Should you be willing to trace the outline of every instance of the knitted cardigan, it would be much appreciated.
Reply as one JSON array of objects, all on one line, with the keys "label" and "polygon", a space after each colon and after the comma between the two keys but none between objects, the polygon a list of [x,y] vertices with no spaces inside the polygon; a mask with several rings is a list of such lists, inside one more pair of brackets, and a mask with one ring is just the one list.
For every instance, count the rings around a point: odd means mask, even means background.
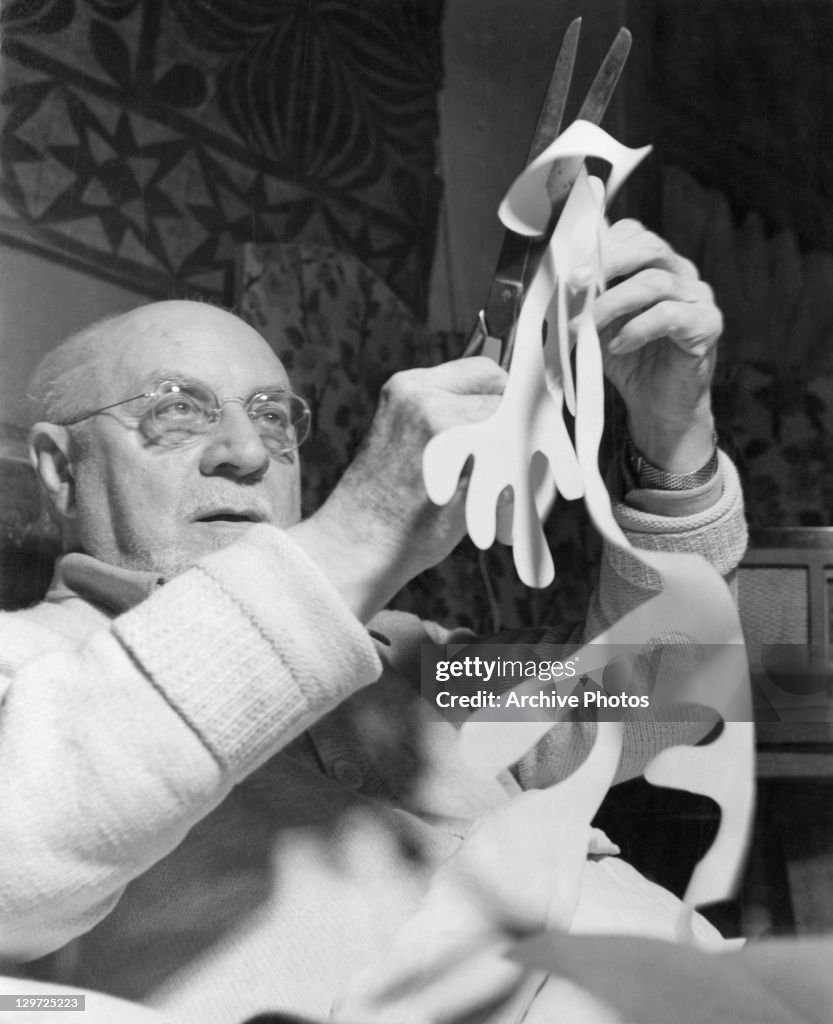
[{"label": "knitted cardigan", "polygon": [[[100,990],[161,1008],[182,1022],[232,1024],[262,1009],[326,1016],[341,985],[376,954],[417,903],[433,867],[452,853],[472,821],[518,789],[509,773],[491,781],[473,775],[457,760],[453,728],[422,700],[415,677],[420,643],[451,641],[456,635],[411,617],[387,613],[372,624],[393,641],[385,648],[352,616],[326,578],[287,535],[262,524],[161,587],[154,575],[114,569],[81,554],[64,556],[48,599],[36,608],[0,615],[0,961],[13,965],[41,959],[26,969],[31,975]],[[641,508],[617,501],[616,516],[635,546],[700,552],[728,576],[741,558],[746,539],[740,488],[733,465],[722,455],[715,502],[695,512],[657,495],[662,515],[651,511],[650,493],[640,493]],[[650,934],[665,934],[671,897],[644,883],[633,914],[626,905],[639,888],[626,866],[613,861],[590,872],[578,915],[608,912],[611,931],[650,906],[659,908]],[[607,550],[586,626],[589,636],[644,598],[647,580],[639,562]],[[589,725],[559,725],[559,738],[518,770],[522,785],[542,785],[567,774],[589,748]],[[630,735],[620,776],[632,775],[666,739],[645,728]],[[617,910],[611,886],[624,896]]]}]

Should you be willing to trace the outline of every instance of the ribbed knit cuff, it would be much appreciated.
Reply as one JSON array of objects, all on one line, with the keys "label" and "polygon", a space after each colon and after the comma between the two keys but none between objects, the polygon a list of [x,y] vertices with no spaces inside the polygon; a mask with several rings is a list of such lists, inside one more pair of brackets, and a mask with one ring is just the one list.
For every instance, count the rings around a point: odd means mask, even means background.
[{"label": "ribbed knit cuff", "polygon": [[356,689],[375,681],[382,669],[372,640],[323,574],[288,536],[271,526],[254,526],[237,542],[200,560],[196,567],[171,580],[151,598],[116,620],[114,631],[165,698],[198,735],[222,766],[241,778]]},{"label": "ribbed knit cuff", "polygon": [[624,494],[624,502],[630,507],[653,514],[668,517],[680,517],[697,514],[710,508],[719,500],[723,487],[723,477],[718,468],[710,479],[696,487],[679,490],[671,490],[640,486],[634,478],[623,454],[620,467],[621,481],[612,489],[612,493],[617,495]]},{"label": "ribbed knit cuff", "polygon": [[[737,472],[729,457],[719,451],[718,476],[723,483],[719,498],[707,508],[689,515],[663,515],[635,508],[624,502],[613,502],[614,515],[634,547],[658,551],[692,552],[702,554],[724,577],[737,567],[746,549],[747,532],[741,487]],[[655,589],[660,585],[655,573],[630,554],[606,544],[605,558],[609,566],[620,576],[637,586]]]},{"label": "ribbed knit cuff", "polygon": [[707,510],[717,503],[722,492],[722,478],[718,472],[714,478],[699,487],[683,491],[677,491],[641,488],[627,492],[625,496],[625,503],[632,508],[665,517],[681,517],[695,515]]}]

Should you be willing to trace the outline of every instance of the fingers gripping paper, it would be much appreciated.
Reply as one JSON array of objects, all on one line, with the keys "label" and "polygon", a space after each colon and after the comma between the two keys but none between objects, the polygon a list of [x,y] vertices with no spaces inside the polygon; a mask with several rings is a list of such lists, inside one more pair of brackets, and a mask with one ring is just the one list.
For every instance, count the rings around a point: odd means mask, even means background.
[{"label": "fingers gripping paper", "polygon": [[[520,234],[535,235],[545,232],[551,211],[545,183],[555,160],[588,155],[605,159],[613,166],[606,190],[582,170],[571,192],[540,267],[526,295],[517,323],[514,354],[504,397],[496,413],[486,421],[452,428],[430,442],[424,452],[424,477],[429,496],[438,504],[446,504],[456,491],[464,464],[472,456],[474,463],[467,489],[466,522],[471,539],[483,549],[496,539],[498,498],[509,487],[513,497],[511,521],[501,525],[501,539],[512,543],[516,567],[524,583],[541,588],[553,580],[554,568],[541,525],[558,491],[571,500],[584,494],[586,467],[580,465],[563,420],[563,401],[576,414],[575,386],[570,373],[570,337],[566,320],[567,283],[576,267],[598,264],[598,237],[604,226],[604,206],[650,147],[634,151],[617,143],[595,125],[577,120],[531,164],[511,188],[498,211],[505,225]],[[588,306],[603,283],[598,266],[596,279],[584,294],[585,320],[589,319]],[[547,345],[542,345],[542,326],[547,320]]]},{"label": "fingers gripping paper", "polygon": [[[616,521],[597,464],[603,424],[603,374],[600,344],[590,309],[603,284],[599,241],[607,227],[603,211],[620,185],[649,150],[623,147],[595,125],[577,120],[512,185],[499,211],[505,225],[520,234],[543,234],[551,213],[545,184],[554,162],[577,155],[599,157],[612,165],[607,187],[581,170],[519,314],[512,365],[501,405],[488,421],[451,429],[428,444],[424,457],[425,485],[432,500],[444,504],[455,491],[463,465],[473,456],[466,508],[467,528],[476,545],[487,548],[498,536],[512,544],[518,575],[530,586],[547,586],[555,573],[541,525],[558,491],[569,499],[583,495],[592,521],[606,541],[652,568],[663,582],[661,591],[586,645],[577,655],[585,671],[604,664],[604,648],[610,644],[645,645],[662,634],[684,634],[705,656],[686,679],[672,681],[660,669],[651,703],[694,702],[716,709],[724,722],[720,737],[703,747],[671,747],[654,758],[644,774],[654,784],[709,795],[721,808],[721,825],[714,843],[693,874],[685,899],[691,907],[729,897],[741,867],[753,802],[753,740],[745,649],[737,611],[726,584],[701,556],[684,553],[659,553],[633,548]],[[564,819],[587,827],[614,777],[623,734],[621,722],[599,722],[596,744],[608,753],[596,749],[580,771],[547,791],[548,811],[538,806],[537,831],[546,819],[565,842]],[[551,728],[551,722],[484,722],[476,712],[462,729],[461,741],[470,762],[492,770],[516,762]],[[591,283],[573,298],[581,310],[575,332],[567,327],[568,284],[578,267],[591,267]],[[562,421],[565,402],[575,416],[575,449]],[[500,522],[497,499],[511,487],[512,503]],[[576,346],[576,380],[572,378],[569,354]]]}]

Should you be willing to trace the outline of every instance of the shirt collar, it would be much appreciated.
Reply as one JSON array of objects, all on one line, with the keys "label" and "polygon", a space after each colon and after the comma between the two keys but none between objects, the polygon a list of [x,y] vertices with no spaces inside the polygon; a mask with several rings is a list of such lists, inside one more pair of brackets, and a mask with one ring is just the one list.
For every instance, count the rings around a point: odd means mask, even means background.
[{"label": "shirt collar", "polygon": [[58,602],[79,597],[95,605],[110,615],[118,615],[134,607],[153,593],[166,580],[157,573],[120,568],[105,563],[88,555],[76,552],[64,555],[58,558],[46,601]]}]

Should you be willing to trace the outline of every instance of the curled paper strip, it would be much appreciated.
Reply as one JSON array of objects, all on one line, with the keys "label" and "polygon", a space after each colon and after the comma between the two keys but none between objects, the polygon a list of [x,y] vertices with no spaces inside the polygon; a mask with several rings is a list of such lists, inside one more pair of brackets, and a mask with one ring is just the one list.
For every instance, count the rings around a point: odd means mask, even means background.
[{"label": "curled paper strip", "polygon": [[[745,649],[738,613],[726,584],[712,566],[696,554],[654,552],[633,548],[616,521],[597,463],[603,424],[603,372],[600,342],[589,310],[604,281],[598,242],[606,229],[604,206],[647,151],[624,148],[594,125],[579,121],[573,124],[515,181],[501,207],[501,219],[516,232],[540,235],[551,216],[546,181],[553,161],[581,154],[606,159],[612,167],[606,188],[582,171],[576,181],[521,309],[507,386],[499,409],[485,422],[452,429],[429,443],[424,456],[425,485],[432,499],[442,504],[452,496],[467,458],[474,456],[466,509],[467,525],[474,543],[485,548],[496,539],[496,500],[509,487],[513,495],[510,539],[519,576],[530,586],[547,586],[555,571],[540,524],[557,490],[570,499],[583,493],[591,518],[606,542],[652,568],[662,582],[662,590],[587,644],[576,655],[585,669],[611,644],[646,645],[665,634],[683,635],[706,656],[682,683],[658,672],[652,704],[694,702],[714,709],[725,723],[719,737],[704,747],[669,747],[652,760],[644,774],[651,783],[708,795],[721,807],[721,824],[715,842],[695,870],[685,897],[690,906],[721,900],[731,895],[743,861],[753,803],[753,733]],[[593,752],[581,770],[548,790],[549,809],[537,808],[563,842],[568,841],[560,824],[567,817],[582,834],[614,778],[618,757],[596,757]],[[552,726],[552,722],[495,722],[476,712],[462,728],[461,744],[470,763],[492,770],[517,762]],[[575,334],[567,329],[567,285],[578,267],[591,267],[591,281],[577,300],[581,309]],[[599,722],[596,741],[607,750],[622,748],[621,722]],[[563,423],[564,400],[576,411],[574,450]],[[576,382],[571,380],[569,354],[576,344]],[[512,840],[508,837],[505,857],[512,860]],[[546,320],[547,341],[541,344]]]},{"label": "curled paper strip", "polygon": [[629,175],[651,150],[650,146],[632,149],[620,144],[595,124],[577,119],[535,159],[514,182],[499,207],[498,215],[504,226],[521,235],[533,236],[543,234],[549,223],[552,211],[546,185],[553,165],[557,160],[590,156],[603,159],[612,166],[606,189],[607,201],[611,200]]}]

